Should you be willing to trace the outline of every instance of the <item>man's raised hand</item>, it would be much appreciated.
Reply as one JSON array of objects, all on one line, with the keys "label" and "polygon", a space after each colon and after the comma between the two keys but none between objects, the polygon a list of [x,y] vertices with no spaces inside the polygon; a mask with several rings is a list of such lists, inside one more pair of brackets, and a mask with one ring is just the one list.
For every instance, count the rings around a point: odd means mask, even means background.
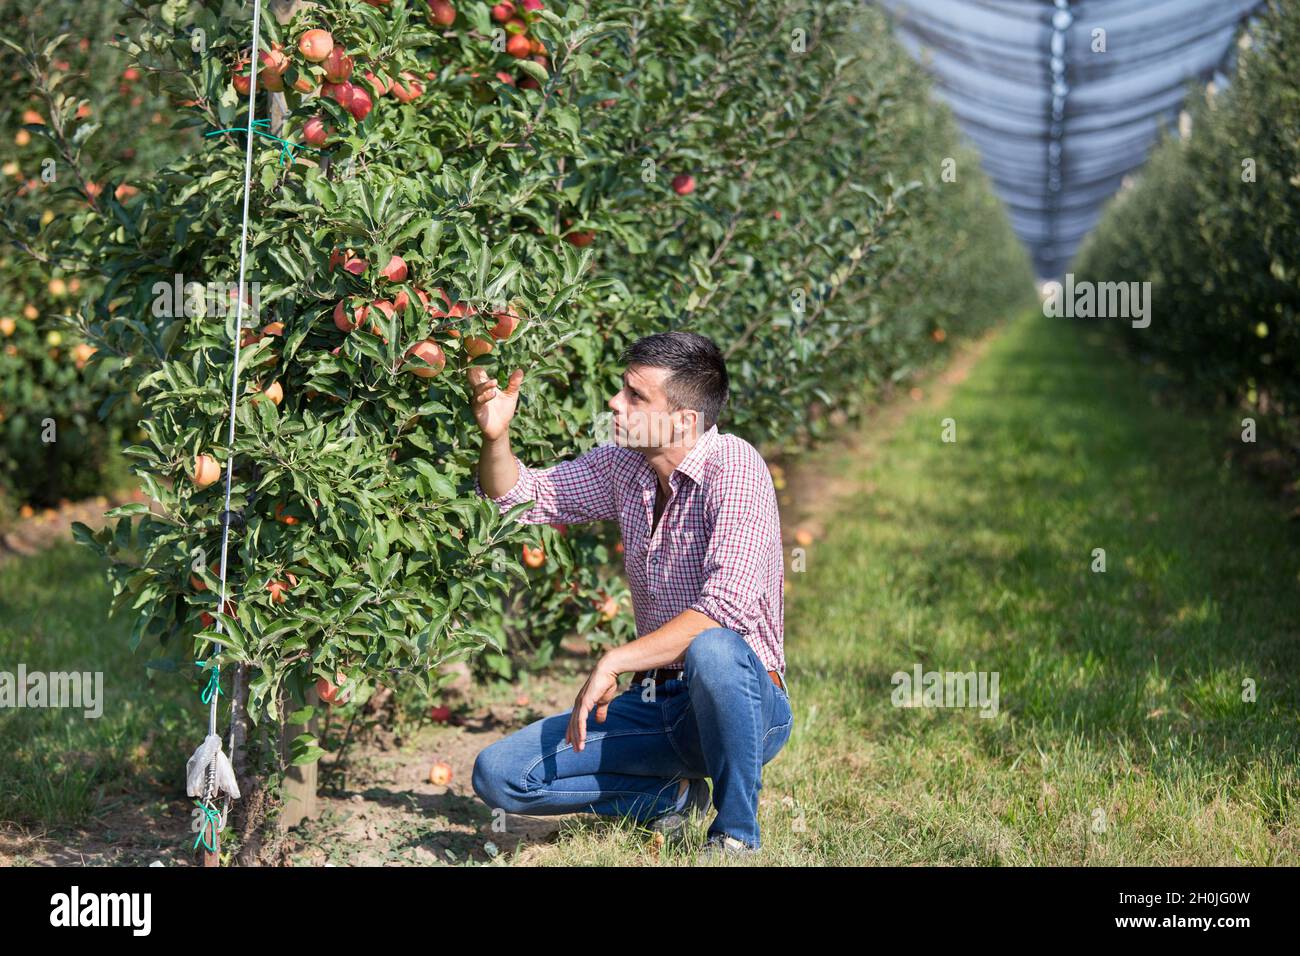
[{"label": "man's raised hand", "polygon": [[516,410],[520,386],[524,376],[523,369],[516,369],[511,375],[505,388],[501,389],[496,378],[489,378],[483,367],[473,366],[468,370],[468,379],[473,392],[472,405],[477,422],[485,438],[494,441],[502,437],[506,432]]}]

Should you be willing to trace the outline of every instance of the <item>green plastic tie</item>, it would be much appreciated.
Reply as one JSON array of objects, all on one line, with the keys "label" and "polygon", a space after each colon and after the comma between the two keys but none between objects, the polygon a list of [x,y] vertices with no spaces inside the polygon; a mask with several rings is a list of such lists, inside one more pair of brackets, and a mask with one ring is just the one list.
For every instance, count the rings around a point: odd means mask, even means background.
[{"label": "green plastic tie", "polygon": [[[280,165],[284,165],[286,156],[292,160],[292,150],[296,148],[319,151],[312,147],[287,141],[269,132],[270,119],[259,119],[253,121],[253,133],[264,136],[281,143]],[[215,136],[225,132],[244,133],[248,132],[247,128],[240,127],[217,130],[206,133],[205,137]]]},{"label": "green plastic tie", "polygon": [[[201,699],[203,703],[210,703],[214,696],[220,696],[219,676],[218,669],[214,666],[211,670],[208,682],[201,694]],[[207,668],[215,663],[211,658],[207,661],[196,661],[195,665],[201,668]]]},{"label": "green plastic tie", "polygon": [[196,800],[195,805],[205,813],[205,820],[192,848],[197,849],[201,841],[208,852],[216,853],[215,840],[209,844],[206,834],[210,831],[215,835],[218,831],[218,824],[220,820],[220,815],[216,809],[209,805],[205,805]]}]

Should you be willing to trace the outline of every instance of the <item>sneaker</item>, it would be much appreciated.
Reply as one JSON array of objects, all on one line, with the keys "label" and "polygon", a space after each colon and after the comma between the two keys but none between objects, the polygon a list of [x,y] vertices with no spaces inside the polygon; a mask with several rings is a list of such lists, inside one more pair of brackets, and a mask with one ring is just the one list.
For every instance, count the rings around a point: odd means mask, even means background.
[{"label": "sneaker", "polygon": [[761,848],[749,846],[740,840],[725,834],[716,834],[709,837],[707,843],[700,853],[699,862],[707,864],[713,864],[721,862],[728,862],[737,858],[749,858],[755,856],[761,852]]},{"label": "sneaker", "polygon": [[702,817],[709,812],[712,803],[710,788],[706,778],[693,778],[689,781],[683,805],[657,817],[647,825],[652,832],[663,834],[667,842],[680,842],[696,815]]}]

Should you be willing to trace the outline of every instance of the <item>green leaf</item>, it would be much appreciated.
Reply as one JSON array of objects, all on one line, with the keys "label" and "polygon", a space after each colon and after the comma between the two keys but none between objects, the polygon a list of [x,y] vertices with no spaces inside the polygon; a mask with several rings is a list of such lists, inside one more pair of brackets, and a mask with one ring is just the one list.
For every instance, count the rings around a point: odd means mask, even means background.
[{"label": "green leaf", "polygon": [[550,75],[544,66],[530,59],[523,59],[517,61],[515,65],[524,72],[535,79],[540,83],[545,84],[549,79]]},{"label": "green leaf", "polygon": [[290,745],[291,763],[296,767],[317,761],[326,751],[318,746],[317,738],[310,734],[303,734],[294,738]]}]

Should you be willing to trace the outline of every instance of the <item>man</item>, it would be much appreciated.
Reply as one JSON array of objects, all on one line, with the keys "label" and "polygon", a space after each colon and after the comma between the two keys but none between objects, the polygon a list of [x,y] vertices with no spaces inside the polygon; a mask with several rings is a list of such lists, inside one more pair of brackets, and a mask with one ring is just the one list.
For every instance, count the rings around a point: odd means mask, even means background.
[{"label": "man", "polygon": [[[512,453],[508,433],[524,372],[515,369],[504,390],[479,367],[469,369],[474,411],[483,436],[476,490],[505,510],[521,502],[536,502],[520,519],[529,523],[619,520],[639,638],[602,655],[567,713],[541,719],[480,752],[472,780],[476,793],[490,806],[516,813],[542,815],[582,812],[631,817],[676,840],[683,835],[688,813],[708,813],[710,777],[717,816],[708,830],[710,854],[753,853],[761,846],[757,817],[762,768],[784,745],[793,730],[783,651],[783,554],[773,482],[760,454],[744,439],[718,432],[716,423],[729,395],[724,358],[710,338],[681,330],[646,336],[625,349],[623,387],[610,401],[615,441],[541,471],[528,468]],[[618,676],[635,671],[631,687],[620,694]]]}]

